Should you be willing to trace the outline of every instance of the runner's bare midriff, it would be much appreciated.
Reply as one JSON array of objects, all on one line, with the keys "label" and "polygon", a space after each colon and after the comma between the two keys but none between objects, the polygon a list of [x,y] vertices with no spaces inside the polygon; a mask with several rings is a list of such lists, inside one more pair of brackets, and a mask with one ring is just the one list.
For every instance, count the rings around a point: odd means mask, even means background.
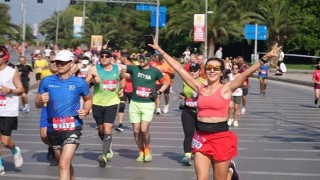
[{"label": "runner's bare midriff", "polygon": [[209,123],[217,123],[227,121],[227,117],[197,117],[197,120],[202,122]]}]

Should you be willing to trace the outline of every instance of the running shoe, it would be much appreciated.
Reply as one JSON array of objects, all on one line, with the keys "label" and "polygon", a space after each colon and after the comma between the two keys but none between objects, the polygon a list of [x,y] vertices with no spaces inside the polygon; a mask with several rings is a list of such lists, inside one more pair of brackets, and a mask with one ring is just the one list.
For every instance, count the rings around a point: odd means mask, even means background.
[{"label": "running shoe", "polygon": [[184,156],[181,162],[183,165],[187,166],[191,166],[192,164],[191,159],[192,158],[188,156]]},{"label": "running shoe", "polygon": [[145,154],[144,158],[144,162],[151,162],[153,158],[152,157],[151,152],[147,154]]},{"label": "running shoe", "polygon": [[228,126],[231,126],[233,122],[233,119],[231,117],[230,120],[229,118],[227,122]]},{"label": "running shoe", "polygon": [[47,158],[48,161],[52,161],[54,158],[54,156],[53,147],[48,147]]},{"label": "running shoe", "polygon": [[55,158],[50,162],[50,166],[58,166],[59,164],[59,160]]},{"label": "running shoe", "polygon": [[168,113],[169,109],[169,104],[165,105],[164,108],[163,113],[166,113],[164,114]]},{"label": "running shoe", "polygon": [[5,174],[4,167],[5,166],[1,166],[0,169],[0,175],[1,175]]},{"label": "running shoe", "polygon": [[137,157],[136,162],[143,162],[144,160],[144,152],[141,151],[139,154],[138,159]]},{"label": "running shoe", "polygon": [[161,109],[159,108],[157,108],[156,114],[159,115],[161,114]]},{"label": "running shoe", "polygon": [[112,148],[112,144],[111,142],[110,149],[107,154],[106,157],[109,162],[111,160],[113,156],[113,152],[111,148]]},{"label": "running shoe", "polygon": [[241,109],[240,114],[243,115],[245,114],[246,110],[244,107],[242,108]]},{"label": "running shoe", "polygon": [[107,163],[107,159],[104,155],[100,155],[98,158],[99,166],[101,167],[105,167]]},{"label": "running shoe", "polygon": [[318,104],[318,99],[315,99],[314,104],[318,105],[316,104]]},{"label": "running shoe", "polygon": [[117,131],[122,132],[124,131],[123,126],[119,124],[116,128]]},{"label": "running shoe", "polygon": [[238,121],[234,121],[233,124],[234,127],[238,127],[239,126]]},{"label": "running shoe", "polygon": [[233,173],[232,174],[231,180],[239,180],[239,175],[236,169],[236,165],[234,161],[231,161],[230,164],[230,169],[231,169]]},{"label": "running shoe", "polygon": [[23,157],[22,159],[20,148],[16,146],[15,149],[16,147],[17,153],[13,155],[14,159],[15,168],[16,167],[20,167],[23,163]]}]

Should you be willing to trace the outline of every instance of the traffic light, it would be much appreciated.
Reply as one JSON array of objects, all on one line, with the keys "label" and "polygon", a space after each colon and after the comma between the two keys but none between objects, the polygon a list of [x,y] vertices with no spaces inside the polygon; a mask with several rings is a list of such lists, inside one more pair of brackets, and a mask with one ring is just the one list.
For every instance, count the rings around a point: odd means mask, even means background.
[{"label": "traffic light", "polygon": [[76,4],[76,0],[70,0],[70,4]]},{"label": "traffic light", "polygon": [[10,0],[5,0],[5,2],[10,2]]},{"label": "traffic light", "polygon": [[43,0],[38,0],[38,3],[43,3]]}]

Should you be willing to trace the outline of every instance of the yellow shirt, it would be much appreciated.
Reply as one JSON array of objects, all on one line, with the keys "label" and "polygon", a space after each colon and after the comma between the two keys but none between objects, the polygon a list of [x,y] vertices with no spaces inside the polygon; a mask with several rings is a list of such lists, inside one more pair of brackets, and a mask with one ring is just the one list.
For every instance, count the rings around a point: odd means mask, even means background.
[{"label": "yellow shirt", "polygon": [[54,75],[53,74],[49,69],[45,69],[43,70],[42,70],[40,78],[41,80],[45,77],[50,75]]},{"label": "yellow shirt", "polygon": [[48,67],[48,61],[44,59],[39,59],[41,60],[35,60],[34,65],[35,70],[36,68],[36,73],[41,73],[44,69]]}]

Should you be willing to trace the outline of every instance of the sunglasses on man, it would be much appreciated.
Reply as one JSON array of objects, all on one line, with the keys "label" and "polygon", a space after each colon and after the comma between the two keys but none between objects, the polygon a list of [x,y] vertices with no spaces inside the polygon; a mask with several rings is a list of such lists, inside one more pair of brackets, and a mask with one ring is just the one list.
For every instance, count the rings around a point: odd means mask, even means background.
[{"label": "sunglasses on man", "polygon": [[71,62],[73,61],[62,61],[56,60],[53,62],[57,65],[55,66],[65,66]]},{"label": "sunglasses on man", "polygon": [[100,55],[101,60],[103,58],[110,58],[111,56],[107,54],[104,54]]},{"label": "sunglasses on man", "polygon": [[2,54],[1,53],[0,58],[3,58],[5,55],[6,54]]}]

